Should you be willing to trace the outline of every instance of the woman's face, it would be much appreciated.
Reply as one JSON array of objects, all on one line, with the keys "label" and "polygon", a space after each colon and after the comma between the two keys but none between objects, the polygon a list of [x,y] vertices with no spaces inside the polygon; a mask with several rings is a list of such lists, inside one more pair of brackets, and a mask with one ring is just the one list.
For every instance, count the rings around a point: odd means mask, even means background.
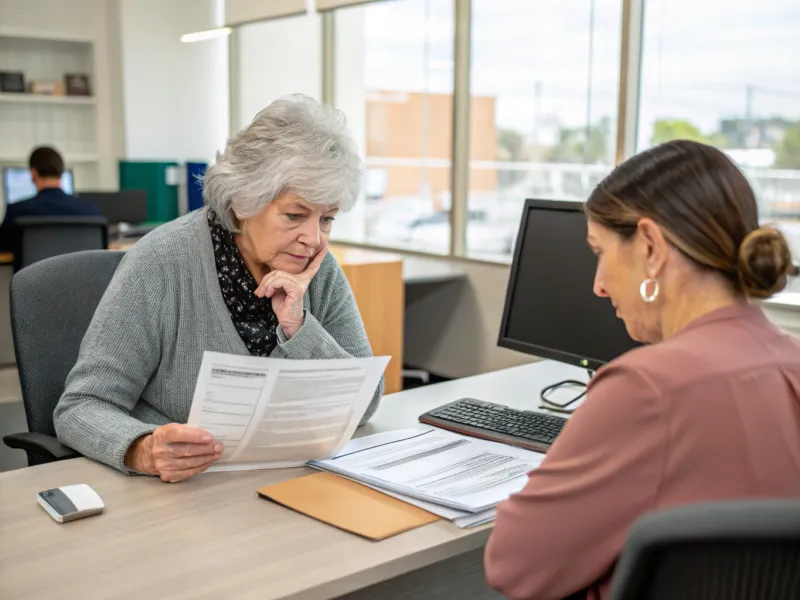
[{"label": "woman's face", "polygon": [[298,274],[304,271],[312,257],[327,244],[333,222],[338,212],[338,206],[321,205],[309,203],[293,193],[284,192],[270,203],[259,215],[243,220],[240,224],[239,245],[253,260],[274,270],[279,270],[289,273]]},{"label": "woman's face", "polygon": [[[640,238],[639,234],[630,240],[626,240],[616,233],[600,225],[589,220],[587,240],[590,247],[597,257],[597,266],[593,291],[597,296],[609,298],[617,313],[617,317],[623,320],[629,335],[635,340],[647,343],[659,342],[661,335],[661,329],[658,311],[654,305],[644,302],[640,293],[641,282],[648,278],[648,248],[646,242]],[[654,287],[649,286],[646,294],[651,294]]]}]

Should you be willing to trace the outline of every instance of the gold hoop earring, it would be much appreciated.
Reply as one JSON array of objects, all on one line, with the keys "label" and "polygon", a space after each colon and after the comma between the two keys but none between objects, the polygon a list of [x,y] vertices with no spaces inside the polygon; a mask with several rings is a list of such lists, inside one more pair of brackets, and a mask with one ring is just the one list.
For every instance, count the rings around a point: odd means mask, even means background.
[{"label": "gold hoop earring", "polygon": [[[659,285],[657,280],[653,278],[648,278],[641,283],[640,288],[640,294],[644,302],[648,303],[652,303],[658,296],[660,290]],[[653,292],[648,295],[647,288],[649,284],[654,284]]]}]

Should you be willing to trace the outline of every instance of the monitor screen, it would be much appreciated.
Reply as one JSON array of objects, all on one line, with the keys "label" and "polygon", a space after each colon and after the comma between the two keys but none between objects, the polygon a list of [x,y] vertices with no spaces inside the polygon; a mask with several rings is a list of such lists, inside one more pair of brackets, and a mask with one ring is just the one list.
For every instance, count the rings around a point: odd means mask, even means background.
[{"label": "monitor screen", "polygon": [[623,322],[617,317],[609,299],[596,296],[593,291],[596,258],[586,243],[587,227],[581,204],[576,202],[528,200],[524,209],[506,296],[506,303],[498,342],[500,346],[594,370],[637,345],[628,335]]},{"label": "monitor screen", "polygon": [[[3,182],[4,196],[7,203],[13,203],[28,199],[36,195],[37,191],[32,179],[31,174],[29,169],[25,167],[12,167],[3,169]],[[69,194],[74,194],[73,174],[69,169],[62,174],[61,181],[61,187],[63,191]]]},{"label": "monitor screen", "polygon": [[79,192],[79,197],[94,203],[99,209],[102,215],[111,223],[120,223],[139,224],[147,221],[147,196],[145,190],[133,189],[113,192],[106,191],[88,192]]}]

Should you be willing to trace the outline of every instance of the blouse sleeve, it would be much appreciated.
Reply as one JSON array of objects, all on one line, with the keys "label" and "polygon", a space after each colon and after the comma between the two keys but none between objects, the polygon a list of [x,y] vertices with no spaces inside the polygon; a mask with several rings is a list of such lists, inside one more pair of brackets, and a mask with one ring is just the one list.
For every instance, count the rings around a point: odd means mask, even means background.
[{"label": "blouse sleeve", "polygon": [[598,372],[590,386],[585,403],[572,416],[539,468],[533,471],[525,488],[498,507],[496,522],[485,552],[485,569],[489,584],[509,598],[527,600],[566,597],[591,585],[611,569],[624,543],[629,527],[636,518],[654,506],[667,452],[667,429],[663,405],[650,382],[634,369],[612,364]]}]

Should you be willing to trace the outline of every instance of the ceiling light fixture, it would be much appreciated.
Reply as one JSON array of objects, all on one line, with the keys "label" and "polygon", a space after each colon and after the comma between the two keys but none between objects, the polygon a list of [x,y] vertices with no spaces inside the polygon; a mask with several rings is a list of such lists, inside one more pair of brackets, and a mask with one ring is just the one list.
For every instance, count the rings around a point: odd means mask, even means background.
[{"label": "ceiling light fixture", "polygon": [[208,40],[223,37],[231,34],[232,30],[231,26],[208,30],[185,34],[180,36],[180,41],[184,43],[188,43]]}]

